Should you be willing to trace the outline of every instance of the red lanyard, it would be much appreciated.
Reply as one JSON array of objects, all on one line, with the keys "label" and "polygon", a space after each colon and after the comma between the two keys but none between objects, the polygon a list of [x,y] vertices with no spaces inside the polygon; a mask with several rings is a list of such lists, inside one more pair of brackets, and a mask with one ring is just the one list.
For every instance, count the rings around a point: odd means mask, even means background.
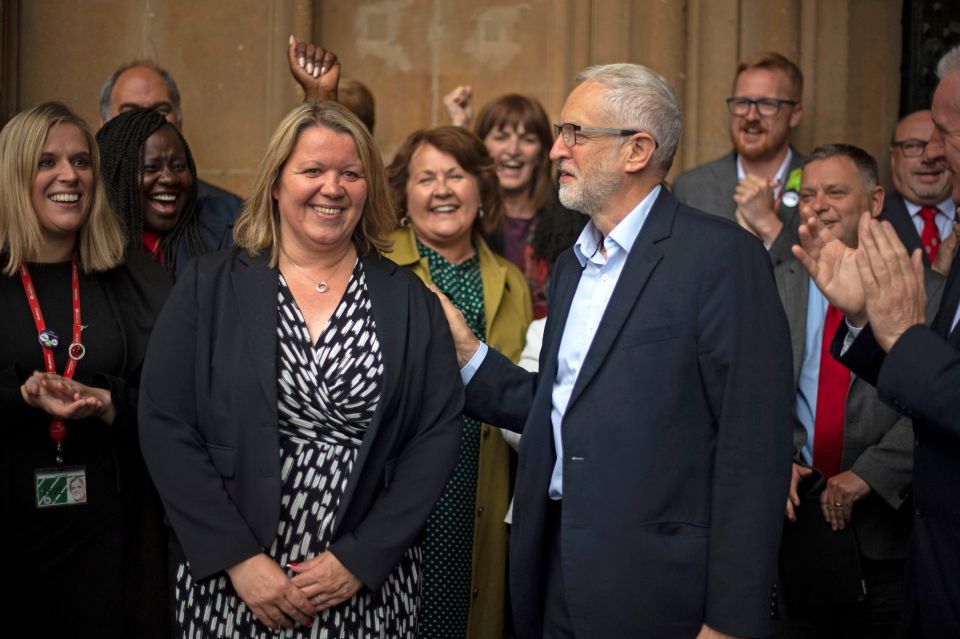
[{"label": "red lanyard", "polygon": [[[44,358],[46,372],[56,374],[56,366],[52,349],[60,343],[55,333],[47,329],[40,307],[33,282],[26,265],[21,263],[19,271],[22,282],[36,327]],[[86,353],[81,341],[82,324],[81,320],[78,263],[76,254],[72,258],[72,297],[73,319],[72,341],[68,349],[69,358],[62,376],[72,380],[77,363]],[[57,464],[63,463],[61,443],[67,433],[66,424],[62,419],[53,418],[47,432],[57,445]]]}]

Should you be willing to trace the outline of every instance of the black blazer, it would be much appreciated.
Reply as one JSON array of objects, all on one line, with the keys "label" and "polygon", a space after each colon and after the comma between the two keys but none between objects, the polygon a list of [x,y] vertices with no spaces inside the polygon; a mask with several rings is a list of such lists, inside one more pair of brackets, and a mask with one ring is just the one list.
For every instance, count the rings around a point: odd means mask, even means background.
[{"label": "black blazer", "polygon": [[[140,399],[140,436],[145,459],[195,579],[202,579],[269,548],[276,534],[280,511],[280,466],[277,397],[277,319],[278,275],[265,256],[253,257],[239,249],[198,256],[180,277],[154,329],[143,372]],[[438,301],[413,274],[378,255],[362,259],[385,370],[381,399],[364,439],[336,517],[330,550],[364,584],[375,591],[382,584],[402,554],[416,541],[434,504],[453,469],[459,449],[463,395],[452,338]]]},{"label": "black blazer", "polygon": [[[760,242],[728,220],[683,206],[663,189],[631,251],[580,370],[563,422],[564,447],[561,540],[565,594],[576,635],[593,639],[693,637],[703,623],[738,636],[762,636],[772,633],[771,602],[791,461],[792,373],[788,327],[774,282],[772,264]],[[548,488],[556,456],[551,425],[551,395],[562,334],[582,270],[571,250],[557,261],[537,377],[491,350],[468,385],[466,412],[492,424],[521,432],[510,555],[510,584],[517,636],[526,639],[542,636]]]},{"label": "black blazer", "polygon": [[908,623],[918,621],[924,637],[960,637],[960,513],[960,400],[960,331],[951,333],[950,329],[960,298],[960,260],[954,260],[944,290],[939,310],[930,327],[918,325],[907,330],[886,355],[876,342],[868,325],[841,357],[842,348],[847,332],[846,323],[842,322],[831,346],[833,355],[857,374],[876,386],[881,399],[913,420],[915,441],[913,476],[913,531],[908,552],[907,585],[905,607]]},{"label": "black blazer", "polygon": [[921,249],[924,265],[929,270],[931,265],[928,257],[923,248],[922,241],[904,202],[903,196],[896,191],[892,191],[886,195],[880,219],[889,221],[894,228],[899,238],[904,245],[908,253],[912,254],[916,249]]}]

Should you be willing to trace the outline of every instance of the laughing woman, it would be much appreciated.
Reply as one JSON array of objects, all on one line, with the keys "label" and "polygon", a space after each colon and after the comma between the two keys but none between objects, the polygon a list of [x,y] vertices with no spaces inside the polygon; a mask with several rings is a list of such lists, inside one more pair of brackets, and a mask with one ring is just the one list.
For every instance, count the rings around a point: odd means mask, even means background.
[{"label": "laughing woman", "polygon": [[189,147],[175,126],[167,122],[162,114],[150,109],[138,109],[122,113],[107,122],[96,135],[102,158],[102,175],[111,204],[123,222],[127,237],[127,249],[144,248],[152,254],[175,276],[182,272],[191,258],[201,254],[232,246],[232,220],[212,209],[205,209],[205,215],[201,217],[197,205],[197,172]]},{"label": "laughing woman", "polygon": [[[525,332],[532,315],[530,291],[521,272],[510,262],[489,249],[482,234],[497,231],[503,214],[494,162],[479,138],[463,129],[448,126],[412,133],[401,146],[387,172],[396,208],[401,213],[400,226],[393,235],[394,246],[389,258],[409,268],[427,283],[434,283],[462,311],[473,332],[502,353],[516,361],[522,351]],[[424,610],[420,634],[423,639],[499,637],[503,635],[505,574],[507,536],[504,522],[509,496],[510,451],[495,429],[465,417],[463,440],[457,467],[428,523],[425,539]]]},{"label": "laughing woman", "polygon": [[0,412],[4,429],[0,455],[0,545],[8,551],[3,567],[14,583],[0,605],[6,624],[25,628],[22,634],[39,637],[164,637],[167,621],[165,590],[165,549],[159,502],[149,483],[137,441],[137,384],[150,329],[169,288],[168,276],[147,256],[137,251],[123,260],[123,236],[99,183],[97,147],[85,123],[60,103],[45,103],[13,117],[0,134],[0,331]]}]

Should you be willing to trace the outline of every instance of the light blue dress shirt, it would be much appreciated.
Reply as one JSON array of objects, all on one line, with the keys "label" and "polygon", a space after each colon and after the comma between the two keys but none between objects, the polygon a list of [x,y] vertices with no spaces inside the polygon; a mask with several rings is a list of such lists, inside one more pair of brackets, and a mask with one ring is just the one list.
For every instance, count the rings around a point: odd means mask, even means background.
[{"label": "light blue dress shirt", "polygon": [[[592,221],[586,225],[574,245],[573,250],[583,269],[564,328],[559,349],[557,374],[553,382],[551,419],[556,455],[556,460],[548,492],[551,499],[562,499],[563,448],[561,426],[576,379],[632,247],[638,236],[661,189],[658,184],[604,239]],[[477,352],[461,370],[463,382],[467,385],[481,364],[488,348],[482,342]],[[606,252],[606,258],[600,253],[601,241]]]},{"label": "light blue dress shirt", "polygon": [[806,318],[806,327],[803,358],[800,372],[796,402],[796,416],[806,430],[807,435],[806,442],[801,451],[802,458],[810,466],[813,462],[814,438],[818,388],[818,382],[824,324],[829,303],[813,282],[812,278],[808,278],[809,291]]}]

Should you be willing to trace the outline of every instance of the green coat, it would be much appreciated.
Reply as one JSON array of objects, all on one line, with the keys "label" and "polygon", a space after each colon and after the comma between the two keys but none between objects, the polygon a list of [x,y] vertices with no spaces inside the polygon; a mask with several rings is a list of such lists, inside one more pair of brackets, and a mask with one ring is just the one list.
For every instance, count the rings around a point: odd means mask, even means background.
[{"label": "green coat", "polygon": [[[477,519],[474,535],[471,590],[472,596],[466,639],[486,639],[503,637],[506,577],[507,530],[504,520],[510,500],[510,450],[497,430],[487,423],[481,426],[481,441],[476,501]],[[488,345],[516,362],[524,346],[527,327],[532,319],[532,306],[528,283],[520,270],[505,258],[493,252],[481,237],[474,236],[481,275],[486,326],[484,340]],[[394,243],[393,250],[385,255],[401,266],[411,268],[426,284],[432,282],[426,258],[420,258],[412,228],[399,228],[389,237]]]}]

